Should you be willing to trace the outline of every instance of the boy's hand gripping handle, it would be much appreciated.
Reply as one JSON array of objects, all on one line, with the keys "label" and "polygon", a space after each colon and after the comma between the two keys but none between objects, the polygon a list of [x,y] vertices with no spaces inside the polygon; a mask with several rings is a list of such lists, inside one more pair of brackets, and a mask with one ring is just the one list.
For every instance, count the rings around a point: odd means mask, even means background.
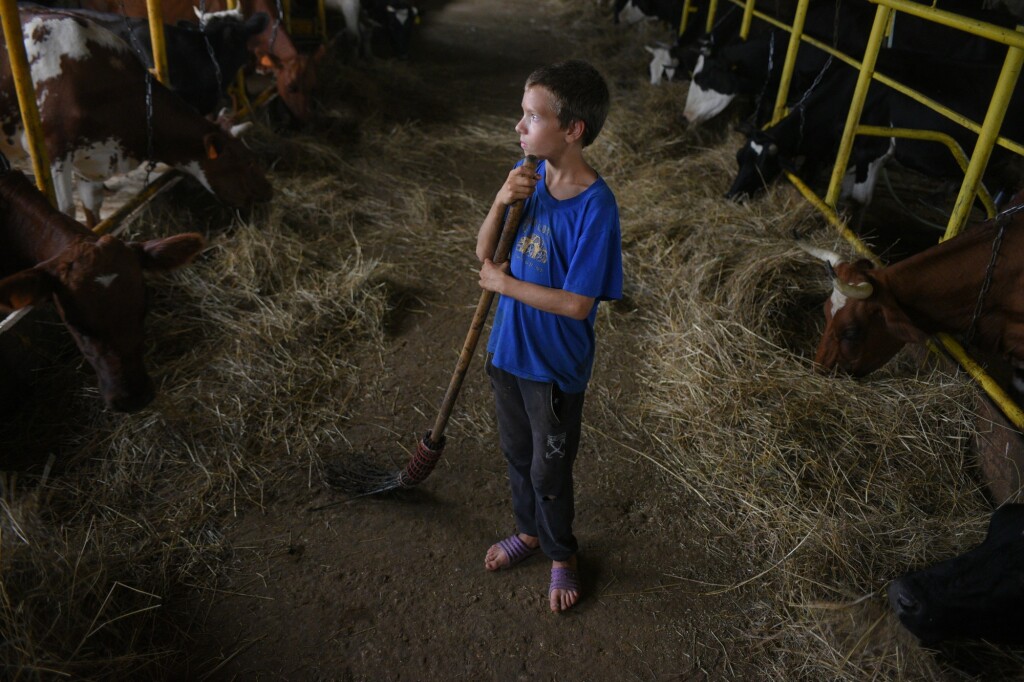
[{"label": "boy's hand gripping handle", "polygon": [[[484,290],[481,294],[475,313],[456,367],[447,390],[433,428],[427,436],[431,443],[439,447],[443,447],[443,434],[456,398],[476,347],[483,326],[489,312],[489,308],[494,297],[494,292]],[[492,261],[499,265],[507,261],[515,239],[523,209],[524,201],[518,201],[510,206],[505,217],[503,228]],[[532,173],[536,172],[538,161],[537,156],[527,155],[522,166]]]},{"label": "boy's hand gripping handle", "polygon": [[[497,266],[507,261],[516,236],[525,201],[518,201],[509,206],[500,237],[492,260]],[[537,156],[527,155],[522,166],[531,173],[535,173],[538,162]]]}]

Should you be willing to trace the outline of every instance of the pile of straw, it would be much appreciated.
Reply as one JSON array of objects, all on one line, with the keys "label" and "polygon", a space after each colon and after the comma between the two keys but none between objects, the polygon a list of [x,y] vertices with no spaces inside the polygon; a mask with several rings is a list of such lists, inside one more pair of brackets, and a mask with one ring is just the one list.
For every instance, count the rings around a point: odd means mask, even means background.
[{"label": "pile of straw", "polygon": [[[10,447],[42,462],[56,453],[60,477],[33,467],[29,482],[8,476],[0,488],[0,660],[11,676],[131,677],[152,674],[178,653],[161,607],[183,592],[212,588],[230,570],[235,551],[221,535],[223,519],[241,509],[261,508],[277,482],[300,471],[314,486],[327,454],[346,450],[346,420],[355,402],[379,402],[380,348],[403,301],[438,295],[447,284],[422,263],[422,254],[450,246],[469,257],[467,236],[488,207],[461,189],[440,181],[462,148],[501,161],[510,120],[483,117],[472,125],[447,127],[444,140],[415,123],[395,124],[374,110],[383,86],[342,67],[326,83],[327,123],[315,136],[279,135],[259,126],[248,143],[270,161],[277,195],[272,205],[242,219],[191,188],[158,199],[132,227],[146,238],[199,226],[211,245],[194,266],[153,280],[148,361],[160,384],[158,404],[130,417],[102,413],[90,370],[62,373],[52,401],[8,427]],[[618,29],[591,4],[549,0],[548,6],[579,40],[578,50],[610,77],[615,105],[590,158],[615,189],[622,211],[627,307],[641,316],[627,349],[599,349],[639,355],[639,391],[593,407],[650,438],[632,444],[666,475],[652,496],[688,498],[700,512],[699,525],[715,529],[745,551],[734,561],[746,578],[729,582],[697,573],[684,562],[664,569],[699,592],[737,591],[752,605],[744,631],[757,665],[769,679],[916,679],[936,677],[947,664],[923,650],[897,624],[884,603],[885,584],[908,568],[951,555],[980,540],[989,509],[968,454],[976,388],[945,364],[923,366],[908,352],[863,382],[816,375],[810,365],[827,288],[819,265],[793,246],[794,226],[822,247],[844,248],[798,195],[782,185],[746,206],[724,201],[740,137],[725,126],[690,131],[681,119],[683,85],[647,86],[644,42],[659,31],[651,26]],[[491,421],[477,406],[467,405],[462,419]],[[657,519],[668,533],[684,533],[678,519]],[[54,364],[77,365],[77,354],[68,349]],[[415,81],[405,66],[394,65],[394,79]],[[616,324],[606,306],[599,325]]]},{"label": "pile of straw", "polygon": [[[653,434],[649,458],[666,473],[666,484],[699,503],[709,525],[745,549],[745,579],[720,585],[684,563],[670,572],[703,594],[741,591],[753,606],[746,634],[766,679],[933,679],[957,666],[922,649],[889,611],[884,594],[889,581],[906,571],[958,553],[982,540],[990,511],[969,447],[977,425],[973,409],[978,389],[947,362],[922,364],[907,350],[866,380],[822,376],[813,372],[813,355],[823,321],[821,304],[831,290],[820,264],[797,249],[791,233],[795,229],[820,246],[855,256],[796,191],[781,183],[750,204],[736,205],[722,199],[735,171],[733,156],[743,138],[721,124],[694,131],[679,121],[686,85],[647,86],[641,58],[647,35],[609,28],[604,16],[587,17],[598,39],[583,38],[577,49],[617,82],[613,118],[604,140],[595,145],[597,166],[605,170],[621,204],[630,294],[645,313],[648,325],[638,334],[644,370],[638,403],[625,410],[640,431]],[[998,652],[980,644],[973,654],[998,659]]]}]

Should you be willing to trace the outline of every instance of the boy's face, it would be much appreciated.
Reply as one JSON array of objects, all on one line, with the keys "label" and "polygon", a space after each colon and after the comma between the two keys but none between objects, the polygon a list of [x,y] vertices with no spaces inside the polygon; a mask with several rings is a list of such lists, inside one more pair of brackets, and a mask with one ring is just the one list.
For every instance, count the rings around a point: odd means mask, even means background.
[{"label": "boy's face", "polygon": [[521,146],[526,154],[532,154],[542,159],[557,158],[568,145],[567,134],[569,130],[561,128],[555,108],[553,95],[543,86],[536,85],[526,88],[522,101],[523,116],[514,128],[520,136]]}]

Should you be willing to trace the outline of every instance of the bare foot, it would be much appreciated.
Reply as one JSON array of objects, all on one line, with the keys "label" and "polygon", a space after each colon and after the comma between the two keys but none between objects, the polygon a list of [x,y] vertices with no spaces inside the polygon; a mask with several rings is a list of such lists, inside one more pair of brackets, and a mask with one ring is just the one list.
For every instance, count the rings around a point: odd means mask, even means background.
[{"label": "bare foot", "polygon": [[[578,600],[580,595],[578,587],[574,588],[570,587],[560,587],[549,590],[550,609],[555,612],[569,610]],[[570,569],[575,575],[577,567],[577,561],[576,556],[572,556],[568,561],[552,561],[552,567]]]},{"label": "bare foot", "polygon": [[[504,549],[498,544],[494,544],[488,550],[485,557],[485,568],[489,571],[496,571],[510,566],[511,562],[510,558]],[[532,550],[539,548],[539,539],[535,536],[530,536],[523,533],[518,533],[519,539],[528,547]]]}]

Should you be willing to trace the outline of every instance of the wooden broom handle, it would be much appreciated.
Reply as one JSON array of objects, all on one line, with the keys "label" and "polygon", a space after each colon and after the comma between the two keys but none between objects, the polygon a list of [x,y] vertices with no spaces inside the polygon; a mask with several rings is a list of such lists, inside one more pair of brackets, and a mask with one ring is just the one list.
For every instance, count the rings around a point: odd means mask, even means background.
[{"label": "wooden broom handle", "polygon": [[[433,427],[429,435],[429,440],[436,445],[441,445],[445,429],[458,394],[471,361],[495,293],[485,289],[481,294],[459,358]],[[523,209],[524,201],[520,200],[509,206],[498,243],[492,261],[498,265],[507,261],[515,239]],[[527,155],[522,166],[532,173],[536,171],[538,160],[535,156]]]}]

